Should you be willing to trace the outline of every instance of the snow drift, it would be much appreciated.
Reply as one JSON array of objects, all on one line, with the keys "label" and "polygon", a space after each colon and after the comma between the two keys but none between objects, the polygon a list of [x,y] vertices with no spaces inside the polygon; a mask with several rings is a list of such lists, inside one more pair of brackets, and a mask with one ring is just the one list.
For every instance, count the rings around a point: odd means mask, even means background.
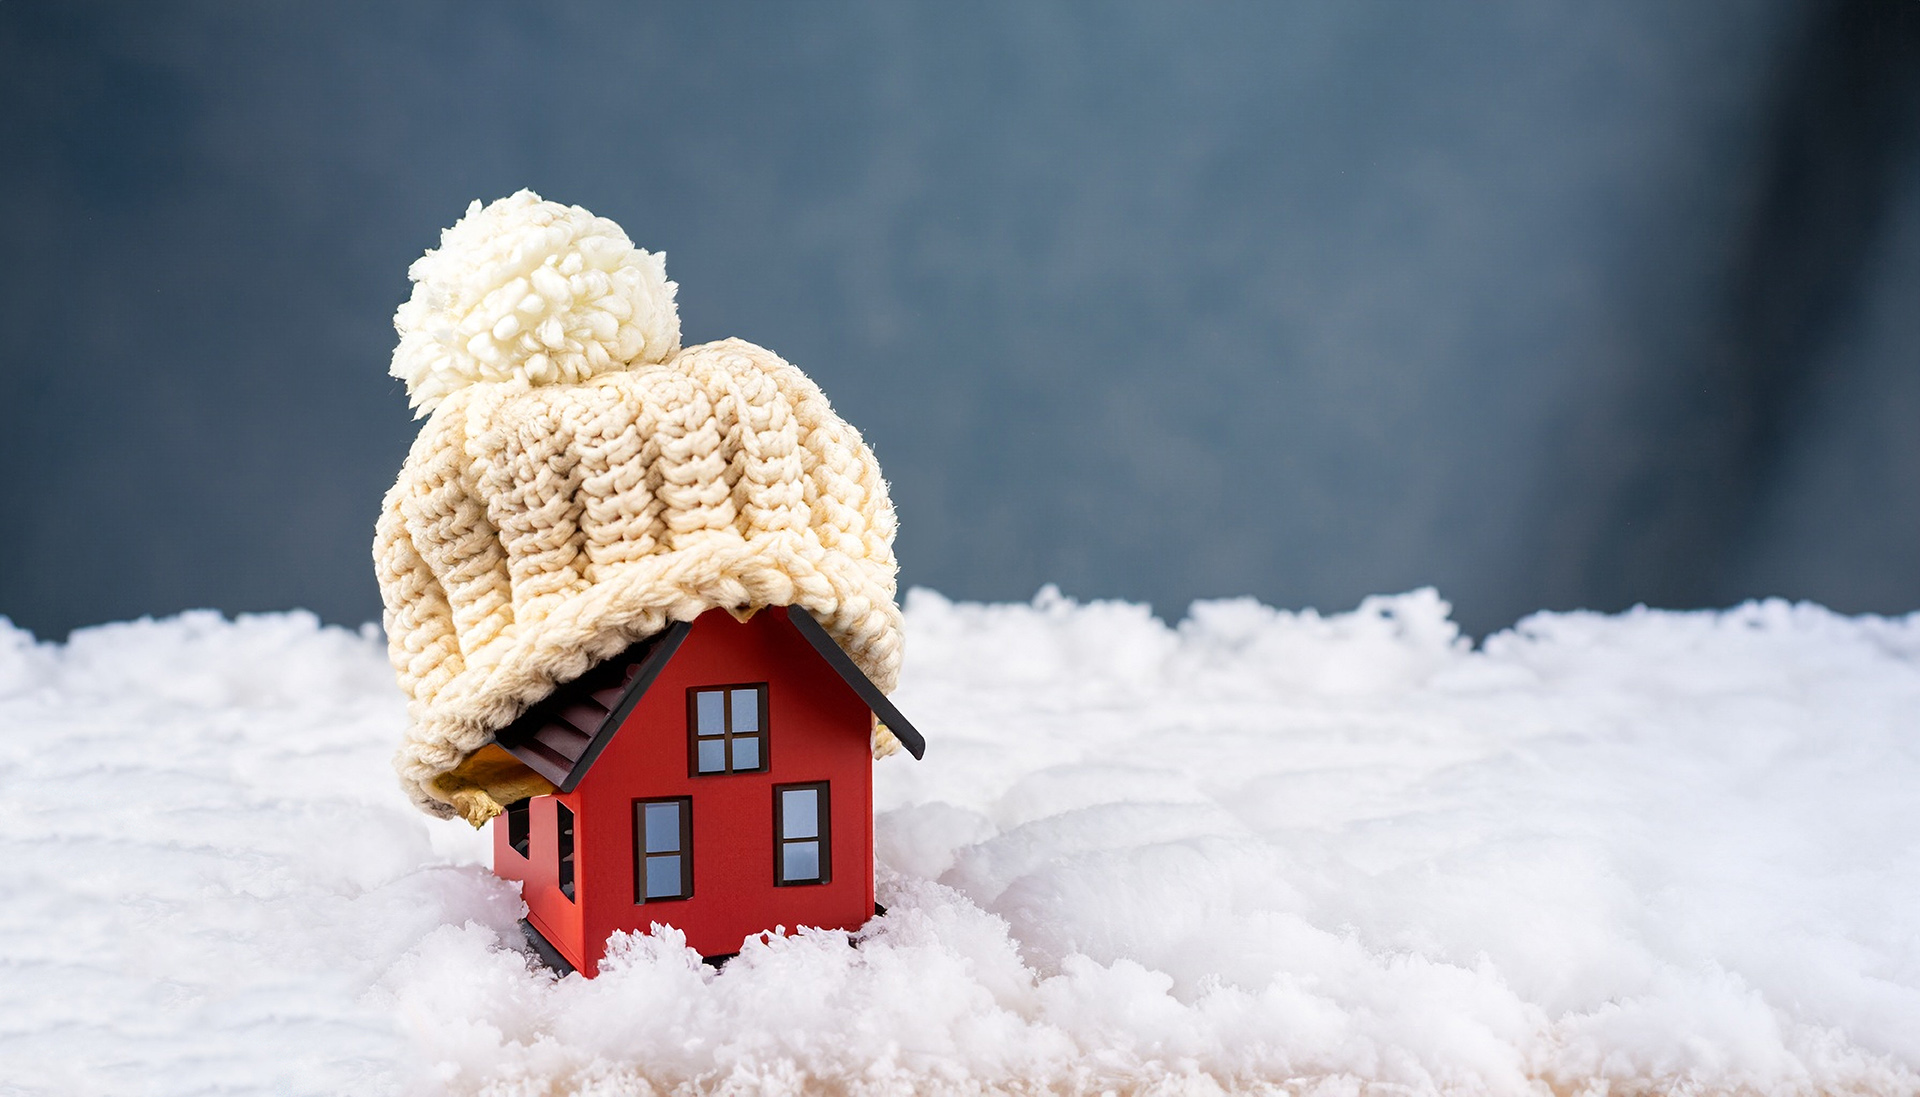
[{"label": "snow drift", "polygon": [[1124,604],[960,605],[917,591],[907,602],[908,659],[898,700],[929,733],[927,761],[879,766],[879,883],[890,912],[857,935],[812,932],[755,943],[717,975],[666,933],[624,940],[602,978],[555,980],[514,949],[517,896],[480,866],[485,844],[462,825],[418,817],[391,783],[384,756],[405,718],[375,635],[321,627],[301,613],[225,620],[210,614],[105,626],[49,646],[0,624],[0,819],[11,872],[0,906],[0,1093],[157,1094],[215,1091],[520,1093],[1038,1091],[1565,1094],[1915,1092],[1920,1069],[1920,619],[1850,618],[1773,601],[1719,613],[1540,614],[1472,649],[1431,591],[1371,600],[1350,614],[1283,613],[1244,600],[1200,604],[1175,628]]}]

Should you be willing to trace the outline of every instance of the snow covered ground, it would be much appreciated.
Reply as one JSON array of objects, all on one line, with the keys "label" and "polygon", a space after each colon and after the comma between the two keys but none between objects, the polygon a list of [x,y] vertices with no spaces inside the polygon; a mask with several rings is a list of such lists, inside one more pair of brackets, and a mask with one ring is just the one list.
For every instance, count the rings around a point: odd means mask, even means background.
[{"label": "snow covered ground", "polygon": [[755,945],[717,976],[665,935],[627,940],[602,978],[555,980],[514,951],[517,895],[485,871],[478,837],[407,807],[386,765],[404,717],[377,640],[290,614],[225,620],[208,613],[94,628],[56,647],[0,624],[0,1094],[645,1092],[683,1087],[743,1092],[1058,1091],[1368,1093],[1916,1093],[1920,1074],[1920,619],[1844,619],[1815,607],[1762,603],[1719,614],[1540,615],[1472,650],[1430,592],[1373,600],[1349,615],[1284,614],[1247,601],[1201,604],[1176,628],[1123,604],[958,605],[918,591],[908,602],[909,665],[898,700],[931,741],[925,761],[891,759],[879,768],[881,891],[890,910],[852,946],[821,932]]}]

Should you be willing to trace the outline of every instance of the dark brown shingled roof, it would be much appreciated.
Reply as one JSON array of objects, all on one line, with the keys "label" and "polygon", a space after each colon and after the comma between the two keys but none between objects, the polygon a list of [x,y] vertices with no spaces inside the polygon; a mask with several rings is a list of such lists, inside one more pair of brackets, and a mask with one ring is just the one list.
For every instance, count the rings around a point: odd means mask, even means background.
[{"label": "dark brown shingled roof", "polygon": [[688,623],[679,622],[600,663],[574,682],[566,684],[496,735],[496,743],[565,792],[571,791],[604,749],[614,733],[691,630]]}]

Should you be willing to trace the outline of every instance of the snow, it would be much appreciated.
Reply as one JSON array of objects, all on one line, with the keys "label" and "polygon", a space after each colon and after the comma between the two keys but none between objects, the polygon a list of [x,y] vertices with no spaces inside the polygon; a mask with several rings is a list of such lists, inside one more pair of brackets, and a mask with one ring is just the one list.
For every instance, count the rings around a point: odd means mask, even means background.
[{"label": "snow", "polygon": [[929,737],[926,760],[889,759],[878,768],[880,895],[891,911],[857,936],[813,931],[754,943],[717,975],[667,932],[623,939],[600,979],[554,979],[515,949],[518,895],[485,871],[482,837],[409,808],[387,766],[405,719],[376,631],[327,628],[301,613],[223,619],[211,613],[103,626],[51,646],[0,622],[0,830],[10,886],[0,892],[0,1095],[38,1094],[850,1092],[1278,1092],[1328,1094],[1915,1093],[1920,1075],[1920,619],[1842,618],[1818,607],[1766,601],[1719,613],[1542,614],[1473,648],[1432,591],[1373,599],[1347,614],[1283,613],[1246,600],[1201,603],[1176,627],[1123,603],[1076,604],[1046,590],[1030,605],[966,605],[919,590],[907,602],[908,669],[896,700]]}]

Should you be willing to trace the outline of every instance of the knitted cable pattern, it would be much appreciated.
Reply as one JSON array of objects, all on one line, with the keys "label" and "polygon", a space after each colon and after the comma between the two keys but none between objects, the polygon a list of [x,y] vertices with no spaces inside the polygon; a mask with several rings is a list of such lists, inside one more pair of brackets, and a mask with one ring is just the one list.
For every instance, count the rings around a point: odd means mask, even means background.
[{"label": "knitted cable pattern", "polygon": [[393,666],[409,698],[412,724],[395,764],[416,804],[438,815],[453,813],[430,786],[551,690],[674,620],[691,620],[707,609],[796,605],[812,610],[881,690],[892,690],[902,657],[892,544],[896,520],[877,464],[856,430],[837,417],[816,385],[773,353],[743,341],[728,340],[687,349],[666,364],[595,376],[580,384],[526,387],[510,383],[474,383],[448,395],[424,426],[378,519],[374,551]]},{"label": "knitted cable pattern", "polygon": [[[892,691],[901,662],[900,615],[895,603],[894,514],[874,455],[805,375],[767,350],[735,339],[679,350],[679,320],[662,258],[635,248],[616,223],[524,191],[484,207],[476,203],[409,272],[416,289],[394,318],[400,338],[391,367],[423,414],[430,412],[377,521],[374,554],[392,663],[409,700],[410,727],[395,764],[413,801],[435,815],[455,814],[434,778],[451,773],[529,706],[633,642],[715,607],[741,612],[774,605],[811,610],[882,691]],[[875,728],[875,757],[898,745],[884,728]]]}]

